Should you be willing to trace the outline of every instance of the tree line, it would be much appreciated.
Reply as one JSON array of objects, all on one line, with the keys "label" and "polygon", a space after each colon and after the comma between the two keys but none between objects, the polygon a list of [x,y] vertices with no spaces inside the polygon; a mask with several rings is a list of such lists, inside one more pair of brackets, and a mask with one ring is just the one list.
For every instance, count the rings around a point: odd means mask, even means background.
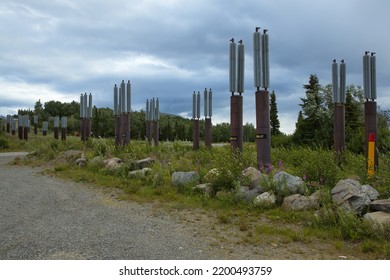
[{"label": "tree line", "polygon": [[[300,109],[295,126],[295,132],[291,135],[287,135],[281,132],[275,92],[270,93],[270,123],[272,139],[272,146],[306,146],[328,148],[333,148],[333,119],[334,105],[332,101],[332,85],[328,84],[324,86],[321,85],[317,76],[313,74],[309,78],[308,83],[303,85],[305,92],[305,97],[301,98]],[[347,149],[357,153],[364,153],[364,93],[361,86],[347,85],[346,92],[345,115],[345,136]],[[75,101],[69,102],[49,101],[42,104],[39,99],[34,106],[34,110],[19,110],[18,114],[38,115],[39,123],[55,116],[68,116],[68,133],[72,134],[80,130],[79,115],[79,103]],[[162,113],[159,122],[160,132],[159,139],[168,141],[183,140],[192,141],[192,120],[174,115]],[[115,117],[111,108],[98,108],[94,105],[92,115],[92,137],[114,137],[114,125]],[[384,151],[390,150],[390,110],[382,110],[378,107],[378,128],[379,150]],[[146,131],[145,111],[130,112],[131,124],[130,129],[131,139],[145,140]],[[230,142],[230,124],[225,122],[212,125],[212,142]],[[244,142],[256,142],[256,130],[253,124],[247,122],[243,126]],[[205,121],[200,119],[200,137],[204,139]]]}]

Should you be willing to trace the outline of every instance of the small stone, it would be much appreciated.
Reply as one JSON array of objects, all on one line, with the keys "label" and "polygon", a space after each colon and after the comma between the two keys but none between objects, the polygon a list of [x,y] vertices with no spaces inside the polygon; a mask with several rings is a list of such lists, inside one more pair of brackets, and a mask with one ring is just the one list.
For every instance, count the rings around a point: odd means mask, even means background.
[{"label": "small stone", "polygon": [[373,212],[365,214],[364,217],[366,219],[372,221],[377,224],[381,226],[388,225],[390,225],[390,213],[388,213],[381,211],[377,211],[379,212]]},{"label": "small stone", "polygon": [[189,171],[191,172],[174,172],[172,175],[172,184],[177,187],[177,186],[181,186],[191,184],[195,184],[199,182],[200,177],[198,173],[194,171]]},{"label": "small stone", "polygon": [[319,207],[319,203],[318,199],[314,196],[304,196],[299,194],[295,194],[284,198],[282,206],[283,207],[287,209],[294,210],[301,210],[318,209]]},{"label": "small stone", "polygon": [[382,211],[385,212],[390,213],[390,199],[384,199],[382,200],[375,200],[370,203],[370,210],[378,211]]},{"label": "small stone", "polygon": [[156,161],[153,158],[149,157],[148,158],[140,159],[142,160],[137,160],[136,163],[138,165],[138,169],[142,169],[148,167],[149,167]]},{"label": "small stone", "polygon": [[261,194],[254,199],[253,204],[258,207],[268,207],[276,204],[276,199],[275,195],[268,192],[266,192]]}]

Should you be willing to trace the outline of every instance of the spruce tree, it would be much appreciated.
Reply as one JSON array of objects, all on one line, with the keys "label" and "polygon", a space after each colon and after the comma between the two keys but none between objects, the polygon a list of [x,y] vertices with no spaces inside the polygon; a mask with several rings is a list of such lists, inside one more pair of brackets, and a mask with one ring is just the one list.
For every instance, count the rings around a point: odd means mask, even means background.
[{"label": "spruce tree", "polygon": [[328,108],[326,106],[326,99],[323,92],[321,90],[321,86],[316,75],[312,74],[309,79],[309,83],[304,85],[303,88],[306,89],[306,98],[301,98],[302,104],[300,104],[302,111],[302,117],[297,124],[297,128],[294,139],[295,139],[297,143],[302,143],[314,146],[330,147],[332,144],[333,136],[332,123]]},{"label": "spruce tree", "polygon": [[276,96],[274,91],[273,90],[270,96],[270,121],[271,131],[271,135],[277,135],[281,134],[280,130],[280,123],[278,117],[278,113],[276,100]]}]

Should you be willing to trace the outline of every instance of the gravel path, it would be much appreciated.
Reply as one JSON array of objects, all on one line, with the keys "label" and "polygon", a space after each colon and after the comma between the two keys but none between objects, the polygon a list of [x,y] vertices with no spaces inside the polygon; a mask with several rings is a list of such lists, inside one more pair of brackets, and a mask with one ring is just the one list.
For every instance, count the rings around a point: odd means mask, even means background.
[{"label": "gravel path", "polygon": [[100,191],[85,185],[61,180],[38,174],[40,170],[29,167],[15,167],[7,164],[11,159],[24,154],[4,153],[0,155],[0,259],[207,259],[212,258],[207,252],[202,241],[193,237],[193,233],[187,228],[168,215],[156,214],[152,207],[129,202],[122,202]]}]

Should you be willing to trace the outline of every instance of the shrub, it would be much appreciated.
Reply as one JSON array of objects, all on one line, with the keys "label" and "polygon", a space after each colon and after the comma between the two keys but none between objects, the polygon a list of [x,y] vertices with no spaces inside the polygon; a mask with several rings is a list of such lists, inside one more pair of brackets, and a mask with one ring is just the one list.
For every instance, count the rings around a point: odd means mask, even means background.
[{"label": "shrub", "polygon": [[8,149],[10,147],[9,144],[9,143],[6,139],[0,138],[0,149]]}]

